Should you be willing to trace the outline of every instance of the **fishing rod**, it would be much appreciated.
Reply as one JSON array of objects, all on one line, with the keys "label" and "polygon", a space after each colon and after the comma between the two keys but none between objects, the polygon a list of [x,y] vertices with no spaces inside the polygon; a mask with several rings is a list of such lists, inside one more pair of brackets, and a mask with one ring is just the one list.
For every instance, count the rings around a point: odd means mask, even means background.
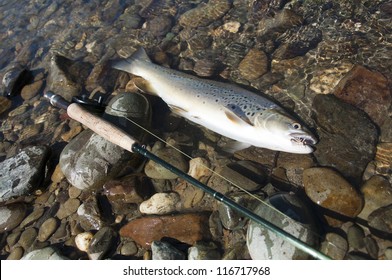
[{"label": "fishing rod", "polygon": [[191,184],[207,193],[217,200],[235,210],[246,217],[267,229],[273,232],[279,237],[295,246],[297,248],[317,259],[324,260],[330,260],[331,258],[320,252],[304,242],[290,234],[263,218],[257,215],[248,209],[235,202],[221,193],[209,187],[165,161],[147,150],[145,146],[141,145],[131,136],[111,123],[91,113],[80,105],[76,103],[69,103],[60,96],[48,91],[44,95],[53,106],[66,110],[69,117],[81,123],[93,131],[107,140],[133,153],[137,153],[148,159],[157,163]]}]

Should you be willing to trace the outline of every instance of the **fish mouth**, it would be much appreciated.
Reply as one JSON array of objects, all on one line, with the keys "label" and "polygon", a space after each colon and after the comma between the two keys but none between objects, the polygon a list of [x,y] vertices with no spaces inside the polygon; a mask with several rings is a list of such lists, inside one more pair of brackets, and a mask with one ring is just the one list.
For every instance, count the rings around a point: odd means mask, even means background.
[{"label": "fish mouth", "polygon": [[295,145],[311,146],[315,145],[318,141],[317,140],[314,136],[310,135],[307,135],[294,133],[289,135],[293,138],[290,139],[292,143],[297,144]]}]

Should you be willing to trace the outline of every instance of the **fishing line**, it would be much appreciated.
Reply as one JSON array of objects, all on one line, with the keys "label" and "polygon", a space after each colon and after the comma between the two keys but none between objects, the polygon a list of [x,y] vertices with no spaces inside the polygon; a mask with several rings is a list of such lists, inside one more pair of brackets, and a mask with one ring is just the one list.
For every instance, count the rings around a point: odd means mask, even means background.
[{"label": "fishing line", "polygon": [[[274,211],[279,214],[283,217],[289,219],[294,222],[294,223],[299,224],[298,222],[289,216],[285,214],[278,209],[267,203],[260,198],[255,195],[251,193],[247,190],[233,182],[229,179],[223,176],[209,167],[202,163],[199,163],[199,165],[213,173],[215,175],[219,177],[227,182],[233,186],[244,192],[261,203]],[[123,117],[133,124],[157,139],[173,149],[183,155],[190,160],[195,159],[173,145],[169,143],[151,131],[139,124],[133,120],[127,117]],[[322,237],[317,233],[313,231],[308,228],[308,229],[313,235],[318,237],[318,238],[322,239]],[[336,248],[340,250],[345,250],[341,248],[340,248],[336,245],[328,241],[329,244],[333,245]]]}]

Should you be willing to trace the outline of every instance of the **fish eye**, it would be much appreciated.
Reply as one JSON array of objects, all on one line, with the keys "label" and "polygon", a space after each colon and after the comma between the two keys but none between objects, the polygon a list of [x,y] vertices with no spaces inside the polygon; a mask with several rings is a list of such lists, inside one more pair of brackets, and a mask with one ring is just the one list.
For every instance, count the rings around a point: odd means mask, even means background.
[{"label": "fish eye", "polygon": [[294,129],[301,129],[301,124],[297,123],[293,123],[292,126]]}]

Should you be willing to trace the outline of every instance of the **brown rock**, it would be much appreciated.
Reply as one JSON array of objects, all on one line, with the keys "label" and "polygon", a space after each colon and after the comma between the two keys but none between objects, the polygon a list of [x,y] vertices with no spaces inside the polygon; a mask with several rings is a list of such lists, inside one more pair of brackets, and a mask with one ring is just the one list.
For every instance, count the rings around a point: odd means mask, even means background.
[{"label": "brown rock", "polygon": [[364,67],[357,65],[341,80],[335,89],[334,94],[339,98],[361,109],[367,113],[374,122],[381,126],[387,116],[388,109],[392,101],[392,96],[388,86],[388,80],[380,73],[371,71]]},{"label": "brown rock", "polygon": [[379,208],[392,204],[392,188],[388,180],[381,176],[376,175],[367,180],[361,188],[361,192],[363,193],[364,197],[364,207],[359,216],[361,218],[367,220],[370,213]]},{"label": "brown rock", "polygon": [[120,229],[120,235],[123,237],[128,237],[132,239],[144,248],[149,249],[153,241],[157,240],[161,240],[161,238],[166,237],[173,238],[188,244],[192,244],[195,242],[209,237],[208,222],[208,216],[204,214],[184,214],[172,216],[149,216],[133,220]]},{"label": "brown rock", "polygon": [[363,202],[362,198],[353,187],[350,183],[349,183],[338,173],[332,169],[324,168],[311,168],[305,170],[303,174],[303,179],[305,191],[309,198],[315,203],[329,210],[348,217],[356,217],[361,211],[363,206]]},{"label": "brown rock", "polygon": [[8,99],[8,98],[0,96],[0,114],[1,114],[6,111],[11,107],[11,100]]},{"label": "brown rock", "polygon": [[34,97],[38,94],[39,94],[41,87],[42,89],[43,84],[43,80],[40,80],[36,81],[31,84],[24,86],[22,90],[21,91],[21,95],[24,100],[28,100]]},{"label": "brown rock", "polygon": [[239,67],[239,71],[242,77],[243,76],[245,79],[250,80],[254,80],[260,77],[265,74],[268,70],[268,59],[266,55],[263,51],[256,49],[251,49],[241,62],[240,61]]}]

